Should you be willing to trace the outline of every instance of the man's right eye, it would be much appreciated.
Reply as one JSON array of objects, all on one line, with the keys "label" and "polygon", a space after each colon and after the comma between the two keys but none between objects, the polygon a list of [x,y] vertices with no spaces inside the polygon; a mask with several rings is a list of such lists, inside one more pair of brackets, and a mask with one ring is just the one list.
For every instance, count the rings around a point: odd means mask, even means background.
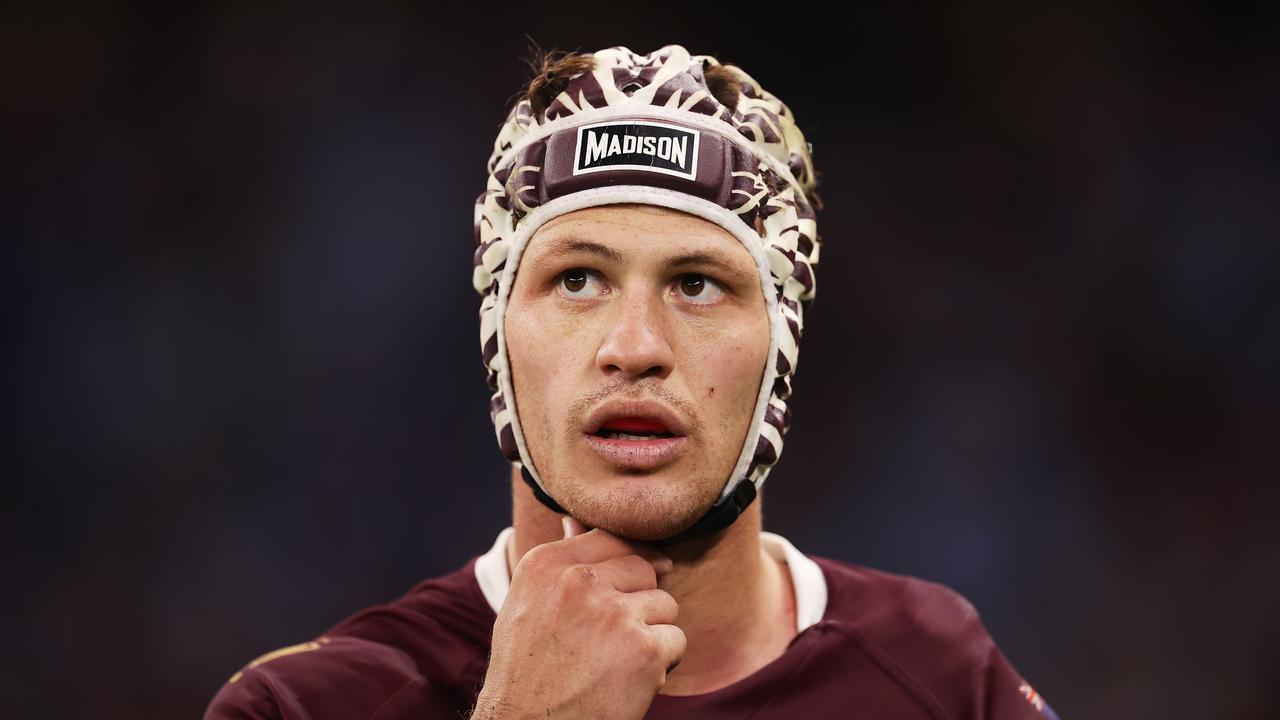
[{"label": "man's right eye", "polygon": [[585,298],[594,296],[604,292],[602,280],[593,272],[579,267],[563,272],[560,277],[560,286],[564,294],[573,298]]}]

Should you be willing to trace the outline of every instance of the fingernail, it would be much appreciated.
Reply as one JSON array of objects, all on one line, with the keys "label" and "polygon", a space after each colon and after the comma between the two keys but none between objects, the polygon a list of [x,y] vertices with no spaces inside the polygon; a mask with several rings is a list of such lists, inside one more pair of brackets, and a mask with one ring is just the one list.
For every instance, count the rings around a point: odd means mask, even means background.
[{"label": "fingernail", "polygon": [[562,526],[564,534],[564,538],[567,539],[571,537],[571,530],[570,521],[568,516],[562,516]]}]

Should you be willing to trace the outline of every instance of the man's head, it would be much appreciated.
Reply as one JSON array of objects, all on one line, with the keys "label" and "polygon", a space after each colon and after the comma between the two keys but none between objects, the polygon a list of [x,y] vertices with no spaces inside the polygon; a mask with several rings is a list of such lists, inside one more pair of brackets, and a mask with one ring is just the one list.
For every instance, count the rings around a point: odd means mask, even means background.
[{"label": "man's head", "polygon": [[527,448],[549,494],[583,523],[636,539],[660,539],[685,529],[713,505],[738,460],[752,419],[769,349],[769,319],[754,259],[734,236],[715,223],[676,210],[643,204],[617,204],[586,208],[561,215],[541,226],[529,240],[506,307],[505,330],[508,359]]},{"label": "man's head", "polygon": [[[481,295],[481,346],[493,394],[490,408],[500,446],[545,506],[623,535],[664,544],[725,528],[749,504],[780,454],[790,415],[788,404],[805,311],[814,296],[818,250],[815,208],[821,208],[809,147],[786,106],[739,68],[670,44],[646,56],[621,47],[541,61],[542,70],[512,109],[494,144],[487,189],[476,199],[473,285]],[[672,434],[675,438],[640,440],[636,433]]]}]

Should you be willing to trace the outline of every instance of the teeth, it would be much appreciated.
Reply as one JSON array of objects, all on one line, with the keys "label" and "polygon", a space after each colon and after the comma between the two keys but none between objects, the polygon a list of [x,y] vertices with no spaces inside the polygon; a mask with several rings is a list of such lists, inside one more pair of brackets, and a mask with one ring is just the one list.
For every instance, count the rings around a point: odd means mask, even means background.
[{"label": "teeth", "polygon": [[637,441],[641,441],[658,438],[669,437],[669,435],[664,435],[652,434],[646,435],[634,434],[616,431],[606,430],[601,433],[602,437],[613,439],[617,439]]}]

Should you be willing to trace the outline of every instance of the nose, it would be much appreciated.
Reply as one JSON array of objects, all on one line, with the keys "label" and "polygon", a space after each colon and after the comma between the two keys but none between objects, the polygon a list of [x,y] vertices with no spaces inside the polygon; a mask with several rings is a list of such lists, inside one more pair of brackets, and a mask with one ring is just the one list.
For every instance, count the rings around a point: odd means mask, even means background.
[{"label": "nose", "polygon": [[636,294],[629,298],[625,296],[615,301],[612,315],[597,353],[597,366],[609,377],[666,377],[673,368],[674,354],[668,339],[664,305],[658,297]]}]

